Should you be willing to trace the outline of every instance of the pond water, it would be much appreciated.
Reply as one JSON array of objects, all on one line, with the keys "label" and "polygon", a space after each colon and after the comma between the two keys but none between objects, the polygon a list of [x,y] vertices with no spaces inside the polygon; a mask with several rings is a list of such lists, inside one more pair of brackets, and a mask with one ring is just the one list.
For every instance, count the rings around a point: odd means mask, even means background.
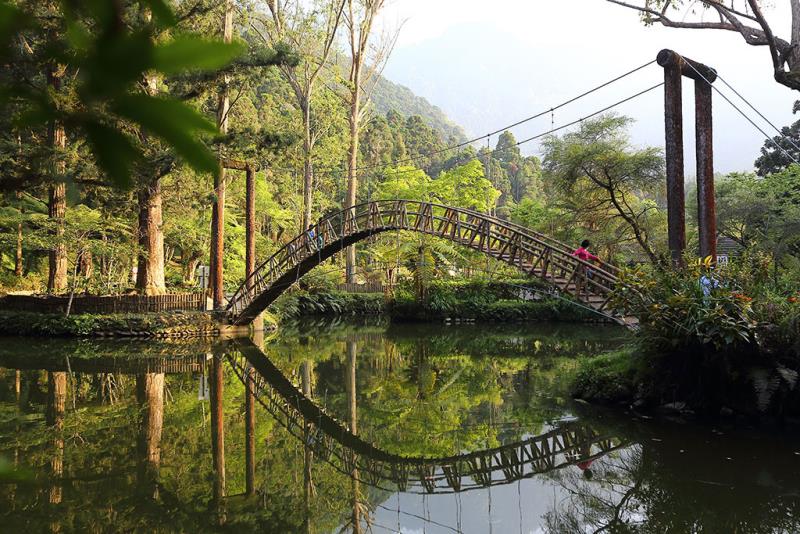
[{"label": "pond water", "polygon": [[800,438],[789,434],[651,419],[619,411],[597,410],[570,400],[564,387],[577,359],[622,344],[625,333],[615,327],[563,325],[393,325],[373,323],[303,321],[265,339],[228,342],[44,341],[16,338],[0,339],[0,532],[341,532],[464,533],[609,532],[800,532]]}]

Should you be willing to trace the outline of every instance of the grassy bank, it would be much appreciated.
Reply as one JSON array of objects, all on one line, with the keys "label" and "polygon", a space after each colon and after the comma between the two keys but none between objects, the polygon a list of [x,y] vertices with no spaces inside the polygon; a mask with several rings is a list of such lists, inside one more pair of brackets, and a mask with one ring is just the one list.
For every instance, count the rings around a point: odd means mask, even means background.
[{"label": "grassy bank", "polygon": [[532,282],[521,279],[520,283],[504,282],[493,282],[477,280],[460,282],[437,282],[427,288],[425,299],[421,301],[408,289],[399,289],[389,307],[389,313],[394,320],[403,321],[439,321],[447,319],[463,319],[487,322],[543,322],[547,321],[560,322],[580,322],[598,320],[599,316],[565,299],[547,296],[534,286],[531,290],[525,290]]},{"label": "grassy bank", "polygon": [[[367,316],[382,315],[399,322],[419,321],[426,322],[440,322],[448,319],[500,323],[523,322],[585,322],[599,320],[599,316],[577,306],[564,299],[546,297],[535,300],[521,299],[521,285],[501,282],[437,282],[428,288],[425,300],[420,302],[406,289],[398,289],[393,298],[387,299],[383,293],[349,293],[334,291],[310,291],[298,290],[282,295],[264,314],[265,328],[274,329],[283,321],[309,316]],[[198,312],[172,312],[141,314],[77,314],[71,315],[39,313],[0,310],[0,335],[76,337],[133,337],[169,337],[207,335],[214,335],[218,324],[213,314]]]},{"label": "grassy bank", "polygon": [[48,337],[180,337],[211,336],[217,333],[218,324],[212,314],[199,312],[178,312],[143,314],[117,314],[101,315],[85,314],[65,316],[60,314],[46,314],[0,310],[0,335]]}]

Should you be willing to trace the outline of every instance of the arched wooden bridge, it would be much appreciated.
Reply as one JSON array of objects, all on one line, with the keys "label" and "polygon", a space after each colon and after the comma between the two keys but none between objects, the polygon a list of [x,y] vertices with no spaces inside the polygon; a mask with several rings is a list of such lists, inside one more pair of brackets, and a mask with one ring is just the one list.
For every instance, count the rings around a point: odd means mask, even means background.
[{"label": "arched wooden bridge", "polygon": [[371,486],[389,491],[399,490],[412,493],[453,493],[505,484],[572,465],[593,460],[625,447],[626,443],[611,435],[603,435],[582,424],[566,423],[547,432],[515,443],[485,450],[438,458],[428,457],[408,457],[385,451],[355,435],[300,391],[271,361],[261,350],[249,341],[237,341],[241,354],[229,354],[228,358],[235,372],[244,383],[250,382],[256,399],[293,435],[311,448],[316,456],[343,473]]},{"label": "arched wooden bridge", "polygon": [[572,256],[572,247],[522,226],[471,210],[428,202],[408,200],[382,200],[364,203],[326,217],[306,232],[293,239],[255,269],[231,298],[227,310],[229,322],[236,325],[249,324],[279,296],[313,268],[350,245],[377,234],[389,231],[412,231],[439,237],[481,252],[515,267],[527,275],[538,277],[560,292],[572,295],[581,304],[621,324],[634,324],[635,319],[622,316],[610,307],[611,294],[618,282],[618,269],[606,263],[596,265]]}]

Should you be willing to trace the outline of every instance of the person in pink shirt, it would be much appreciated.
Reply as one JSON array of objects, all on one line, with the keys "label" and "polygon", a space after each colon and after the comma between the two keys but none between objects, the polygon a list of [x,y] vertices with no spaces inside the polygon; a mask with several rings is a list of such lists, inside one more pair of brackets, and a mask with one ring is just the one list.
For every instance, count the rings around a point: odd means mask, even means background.
[{"label": "person in pink shirt", "polygon": [[594,255],[587,250],[591,246],[591,242],[587,239],[582,241],[580,247],[576,249],[572,254],[585,261],[592,261],[599,262],[600,258]]}]

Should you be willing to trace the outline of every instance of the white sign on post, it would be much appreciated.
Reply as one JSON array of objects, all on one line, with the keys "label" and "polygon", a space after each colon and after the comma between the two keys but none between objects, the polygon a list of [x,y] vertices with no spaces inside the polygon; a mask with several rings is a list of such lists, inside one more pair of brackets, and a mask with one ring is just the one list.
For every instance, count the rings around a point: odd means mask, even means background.
[{"label": "white sign on post", "polygon": [[197,268],[196,275],[200,289],[207,289],[209,284],[210,274],[210,267],[205,265],[201,265]]}]

